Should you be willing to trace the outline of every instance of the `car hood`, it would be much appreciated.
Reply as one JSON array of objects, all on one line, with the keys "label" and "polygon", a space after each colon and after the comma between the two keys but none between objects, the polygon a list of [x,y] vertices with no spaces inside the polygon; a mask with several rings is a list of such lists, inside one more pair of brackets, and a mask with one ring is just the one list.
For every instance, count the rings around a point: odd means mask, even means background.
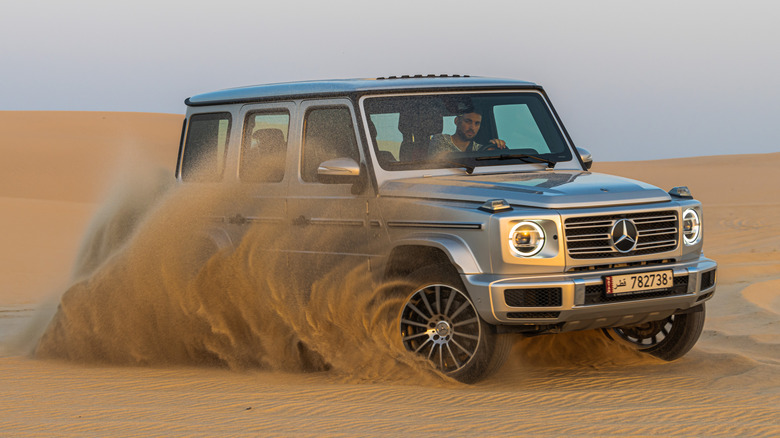
[{"label": "car hood", "polygon": [[626,178],[596,173],[577,171],[542,171],[538,172],[472,175],[455,175],[420,177],[388,181],[380,187],[380,197],[403,197],[484,202],[490,199],[504,199],[512,205],[545,208],[572,208],[649,203],[669,201],[671,197],[664,191],[654,186]]}]

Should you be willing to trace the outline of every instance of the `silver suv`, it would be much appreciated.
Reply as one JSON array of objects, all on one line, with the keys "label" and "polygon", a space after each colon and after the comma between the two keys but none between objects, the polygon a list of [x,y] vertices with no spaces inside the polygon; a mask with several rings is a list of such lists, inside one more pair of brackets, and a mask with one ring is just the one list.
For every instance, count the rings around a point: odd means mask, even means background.
[{"label": "silver suv", "polygon": [[[253,193],[252,200],[221,216],[215,246],[234,245],[248,225],[262,222],[285,224],[282,252],[291,270],[308,273],[340,262],[366,266],[378,281],[401,280],[405,285],[396,331],[398,344],[426,358],[443,373],[464,382],[474,382],[498,369],[509,353],[513,334],[534,335],[600,328],[610,338],[666,360],[675,360],[690,350],[702,333],[706,301],[714,295],[717,264],[702,255],[702,207],[684,186],[667,191],[633,180],[590,172],[591,155],[573,143],[541,85],[522,81],[458,76],[407,76],[372,79],[318,81],[251,86],[197,95],[186,100],[187,109],[176,178],[184,185],[238,185]],[[325,246],[313,234],[333,236]]]}]

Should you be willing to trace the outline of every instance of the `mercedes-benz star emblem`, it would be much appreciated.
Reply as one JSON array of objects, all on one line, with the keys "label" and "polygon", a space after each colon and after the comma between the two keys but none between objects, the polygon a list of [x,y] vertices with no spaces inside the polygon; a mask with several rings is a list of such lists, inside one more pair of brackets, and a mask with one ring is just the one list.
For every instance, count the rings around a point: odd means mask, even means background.
[{"label": "mercedes-benz star emblem", "polygon": [[616,221],[610,232],[613,246],[616,250],[622,253],[628,253],[636,248],[638,236],[638,231],[635,224],[630,219],[621,219]]}]

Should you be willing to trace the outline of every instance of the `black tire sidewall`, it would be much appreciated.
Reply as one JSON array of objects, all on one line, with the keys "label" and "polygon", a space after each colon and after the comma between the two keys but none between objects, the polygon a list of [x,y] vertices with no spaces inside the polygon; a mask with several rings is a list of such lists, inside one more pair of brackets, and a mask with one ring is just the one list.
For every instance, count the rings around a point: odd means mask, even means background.
[{"label": "black tire sidewall", "polygon": [[672,361],[681,357],[691,350],[699,338],[703,329],[706,313],[705,304],[704,303],[685,313],[675,315],[675,321],[669,334],[663,341],[642,351],[667,361]]},{"label": "black tire sidewall", "polygon": [[628,347],[644,353],[650,354],[666,361],[673,361],[685,355],[695,344],[702,333],[706,312],[704,303],[683,313],[674,314],[674,321],[671,329],[668,335],[661,341],[655,345],[642,347],[626,339],[614,331],[621,328],[602,329],[602,332],[610,339]]}]

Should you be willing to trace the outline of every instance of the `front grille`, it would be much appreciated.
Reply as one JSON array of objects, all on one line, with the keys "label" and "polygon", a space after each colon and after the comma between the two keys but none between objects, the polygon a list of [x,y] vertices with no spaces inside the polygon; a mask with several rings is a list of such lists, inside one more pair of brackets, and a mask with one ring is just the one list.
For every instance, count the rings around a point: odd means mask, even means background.
[{"label": "front grille", "polygon": [[673,286],[669,288],[650,292],[627,295],[607,296],[604,284],[586,286],[585,291],[585,305],[627,301],[638,300],[650,298],[673,296],[682,295],[686,294],[688,289],[688,275],[674,277]]},{"label": "front grille", "polygon": [[562,288],[536,288],[534,289],[508,289],[504,292],[506,304],[511,307],[558,307],[562,305]]},{"label": "front grille", "polygon": [[518,319],[540,319],[557,318],[560,314],[560,312],[552,311],[554,312],[511,312],[507,313],[507,318]]},{"label": "front grille", "polygon": [[[679,227],[677,211],[664,211],[618,214],[567,218],[564,223],[567,250],[570,257],[577,259],[622,257],[660,253],[673,250],[677,247]],[[621,253],[613,247],[610,233],[615,222],[621,219],[630,219],[636,226],[638,232],[636,248],[626,253]]]}]

